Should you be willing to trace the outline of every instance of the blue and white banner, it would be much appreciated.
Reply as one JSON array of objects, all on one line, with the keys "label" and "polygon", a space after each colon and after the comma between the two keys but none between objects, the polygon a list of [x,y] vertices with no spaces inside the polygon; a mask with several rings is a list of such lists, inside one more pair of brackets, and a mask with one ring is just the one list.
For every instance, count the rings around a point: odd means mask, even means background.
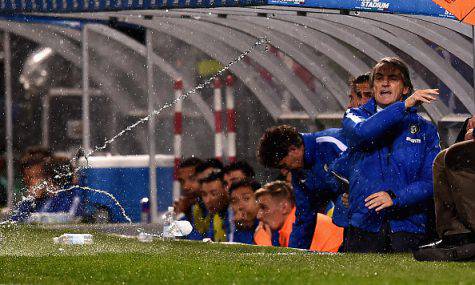
[{"label": "blue and white banner", "polygon": [[71,12],[95,12],[104,11],[127,10],[162,9],[181,8],[201,8],[243,6],[254,6],[267,4],[267,0],[0,0],[0,13],[50,12],[58,13]]},{"label": "blue and white banner", "polygon": [[409,14],[435,16],[438,17],[454,18],[454,16],[438,5],[431,0],[269,0],[268,5],[276,5],[319,8],[337,9],[376,12],[383,12],[401,14]]},{"label": "blue and white banner", "polygon": [[92,12],[124,10],[170,9],[175,8],[200,8],[244,6],[272,5],[322,8],[395,13],[402,14],[410,14],[425,15],[441,17],[454,18],[451,14],[430,0],[0,0],[0,14],[24,13],[35,12],[45,13]]}]

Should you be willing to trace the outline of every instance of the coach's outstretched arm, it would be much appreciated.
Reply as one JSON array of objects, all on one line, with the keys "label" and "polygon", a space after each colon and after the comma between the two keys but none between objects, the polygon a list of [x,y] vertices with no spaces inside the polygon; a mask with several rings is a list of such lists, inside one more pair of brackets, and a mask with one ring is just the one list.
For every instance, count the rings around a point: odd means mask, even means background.
[{"label": "coach's outstretched arm", "polygon": [[396,102],[376,113],[368,118],[365,118],[364,114],[366,111],[364,106],[347,110],[343,122],[343,128],[348,140],[348,145],[351,147],[359,147],[363,145],[373,144],[388,132],[390,132],[393,127],[400,123],[408,112],[414,111],[412,108],[423,103],[430,103],[438,98],[434,96],[439,94],[437,89],[425,89],[423,90],[416,90],[413,94],[403,101]]}]

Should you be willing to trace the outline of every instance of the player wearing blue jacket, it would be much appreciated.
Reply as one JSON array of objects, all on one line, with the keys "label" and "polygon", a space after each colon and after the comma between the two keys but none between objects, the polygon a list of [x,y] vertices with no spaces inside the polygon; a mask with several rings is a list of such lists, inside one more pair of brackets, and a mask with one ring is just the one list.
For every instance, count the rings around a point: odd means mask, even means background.
[{"label": "player wearing blue jacket", "polygon": [[36,198],[32,196],[26,198],[20,202],[14,210],[10,220],[18,222],[27,222],[32,213],[68,213],[74,216],[81,216],[82,209],[81,208],[79,196],[73,191],[67,191],[65,192],[45,194],[42,198]]},{"label": "player wearing blue jacket", "polygon": [[269,128],[261,138],[258,149],[258,157],[263,166],[275,168],[285,168],[291,171],[292,177],[292,185],[295,193],[296,211],[296,217],[289,243],[289,247],[302,248],[309,248],[313,237],[317,212],[323,212],[328,204],[338,192],[339,185],[334,177],[328,170],[333,161],[347,148],[341,129],[330,129],[313,133],[298,133],[295,128],[287,125]]},{"label": "player wearing blue jacket", "polygon": [[416,113],[415,106],[424,103],[429,103],[435,100],[438,93],[436,89],[418,90],[403,101],[407,94],[412,94],[412,86],[407,68],[403,62],[396,58],[383,58],[373,69],[370,82],[375,97],[359,108],[351,109],[347,111],[343,124],[349,147],[351,170],[349,174],[350,191],[349,200],[349,251],[365,252],[406,251],[414,248],[423,240],[428,229],[428,218],[432,205],[432,163],[440,150],[438,133],[435,126],[429,123]]}]

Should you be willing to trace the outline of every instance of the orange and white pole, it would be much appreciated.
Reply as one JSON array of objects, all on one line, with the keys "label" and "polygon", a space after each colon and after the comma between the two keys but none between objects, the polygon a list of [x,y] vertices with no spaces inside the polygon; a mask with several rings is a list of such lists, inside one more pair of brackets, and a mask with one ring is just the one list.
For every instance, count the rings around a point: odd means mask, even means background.
[{"label": "orange and white pole", "polygon": [[180,184],[177,175],[178,167],[181,161],[182,153],[182,124],[183,120],[182,111],[182,100],[177,100],[183,93],[183,80],[176,80],[174,84],[175,107],[174,112],[175,112],[174,117],[174,169],[173,192],[173,201],[178,200],[180,196]]},{"label": "orange and white pole", "polygon": [[222,95],[221,90],[222,84],[220,78],[215,78],[213,86],[214,90],[213,95],[214,108],[215,126],[215,158],[222,161],[223,157],[223,140],[222,117]]},{"label": "orange and white pole", "polygon": [[236,147],[236,114],[235,109],[234,86],[234,79],[230,74],[226,78],[226,87],[225,92],[227,123],[227,151],[228,163],[232,163],[236,162],[236,152],[237,154]]}]

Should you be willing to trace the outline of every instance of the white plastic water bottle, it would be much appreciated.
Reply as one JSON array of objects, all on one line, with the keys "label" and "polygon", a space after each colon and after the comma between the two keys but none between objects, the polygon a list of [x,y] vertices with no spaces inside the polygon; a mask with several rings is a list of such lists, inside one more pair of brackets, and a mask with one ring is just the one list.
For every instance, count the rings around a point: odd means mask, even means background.
[{"label": "white plastic water bottle", "polygon": [[137,237],[137,239],[141,242],[147,243],[152,242],[153,242],[153,235],[148,233],[142,232],[140,232]]},{"label": "white plastic water bottle", "polygon": [[91,234],[64,234],[56,238],[55,236],[53,239],[54,243],[59,244],[80,245],[89,244],[93,244],[93,238]]},{"label": "white plastic water bottle", "polygon": [[175,236],[174,235],[171,227],[172,227],[175,221],[175,215],[174,208],[172,207],[168,207],[168,211],[163,215],[163,238],[172,239],[174,239]]}]

